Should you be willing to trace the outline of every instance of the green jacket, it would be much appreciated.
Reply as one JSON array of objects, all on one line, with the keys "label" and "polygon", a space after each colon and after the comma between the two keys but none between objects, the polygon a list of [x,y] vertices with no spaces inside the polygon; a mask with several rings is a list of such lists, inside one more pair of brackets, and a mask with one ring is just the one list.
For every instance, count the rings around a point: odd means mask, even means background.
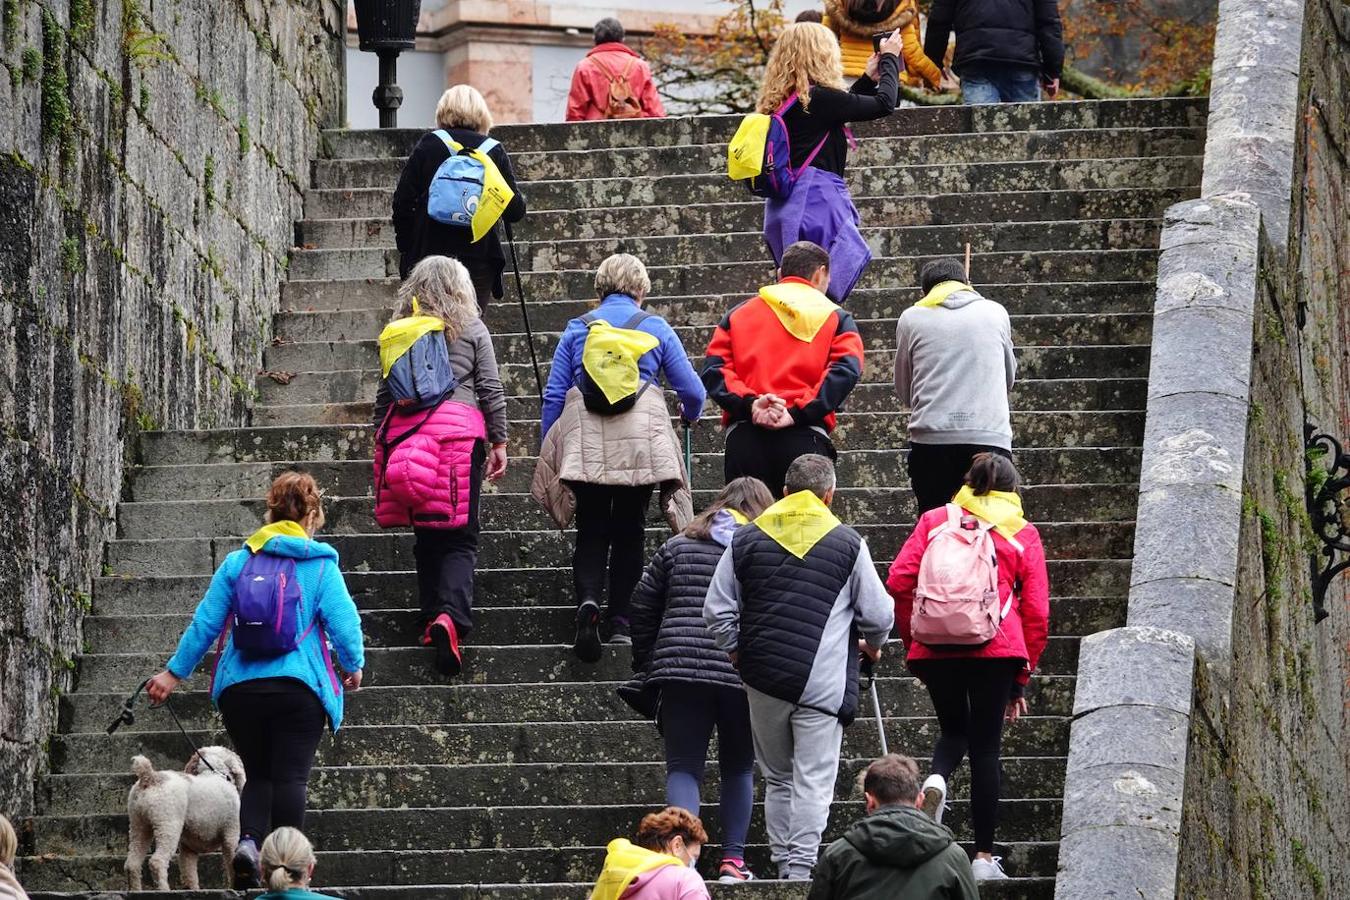
[{"label": "green jacket", "polygon": [[840,838],[828,847],[816,867],[808,900],[978,900],[979,895],[968,858],[946,827],[935,823],[919,810],[912,807],[888,806],[879,809],[856,823]]}]

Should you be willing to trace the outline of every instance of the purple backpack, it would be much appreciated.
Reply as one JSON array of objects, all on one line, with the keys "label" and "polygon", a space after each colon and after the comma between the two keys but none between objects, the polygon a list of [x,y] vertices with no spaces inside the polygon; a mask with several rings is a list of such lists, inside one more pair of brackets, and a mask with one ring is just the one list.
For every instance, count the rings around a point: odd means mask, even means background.
[{"label": "purple backpack", "polygon": [[751,194],[768,199],[785,199],[789,197],[798,178],[814,160],[823,147],[829,135],[823,137],[799,168],[794,171],[791,165],[791,150],[788,130],[783,116],[799,98],[794,91],[771,117],[765,144],[765,153],[761,174],[747,179],[747,186]]},{"label": "purple backpack", "polygon": [[277,656],[294,651],[313,629],[313,625],[303,634],[298,634],[298,622],[304,603],[296,572],[295,559],[259,552],[250,555],[236,581],[230,612],[230,625],[236,649],[245,654],[256,656]]}]

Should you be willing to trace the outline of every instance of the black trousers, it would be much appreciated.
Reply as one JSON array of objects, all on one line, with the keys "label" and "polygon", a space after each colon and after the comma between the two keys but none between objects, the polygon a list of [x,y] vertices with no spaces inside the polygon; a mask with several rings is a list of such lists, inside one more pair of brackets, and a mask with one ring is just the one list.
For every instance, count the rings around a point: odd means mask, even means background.
[{"label": "black trousers", "polygon": [[910,442],[907,464],[908,471],[920,514],[947,504],[962,486],[974,456],[984,452],[994,452],[1011,460],[1011,451],[998,447],[968,444],[926,444]]},{"label": "black trousers", "polygon": [[971,767],[971,814],[976,852],[992,852],[1001,790],[1001,739],[1007,707],[1011,699],[1016,675],[1023,665],[1021,659],[946,659],[942,660],[916,660],[910,663],[911,670],[925,684],[933,703],[940,731],[933,753],[932,771],[948,779],[968,753]]},{"label": "black trousers", "polygon": [[460,638],[466,636],[473,628],[472,611],[474,592],[474,573],[476,568],[480,530],[479,510],[486,451],[484,443],[479,441],[472,454],[470,507],[466,526],[456,529],[414,528],[414,556],[417,568],[419,601],[424,618],[428,623],[444,612],[449,615]]},{"label": "black trousers", "polygon": [[259,847],[271,831],[284,825],[303,830],[309,775],[327,717],[319,697],[304,683],[292,678],[268,678],[240,682],[222,691],[218,704],[226,730],[244,765],[246,780],[240,803],[241,838],[252,838]]},{"label": "black trousers", "polygon": [[727,434],[724,461],[724,475],[727,482],[739,477],[755,477],[764,482],[775,499],[782,497],[787,470],[797,457],[808,454],[819,454],[835,461],[837,453],[829,438],[813,428],[800,426],[777,430],[761,428],[749,422],[740,422]]},{"label": "black trousers", "polygon": [[608,573],[608,592],[607,618],[627,621],[631,595],[640,578],[647,560],[644,543],[647,510],[654,486],[615,486],[568,482],[576,497],[576,545],[573,557],[574,581],[577,604],[590,600],[601,603]]}]

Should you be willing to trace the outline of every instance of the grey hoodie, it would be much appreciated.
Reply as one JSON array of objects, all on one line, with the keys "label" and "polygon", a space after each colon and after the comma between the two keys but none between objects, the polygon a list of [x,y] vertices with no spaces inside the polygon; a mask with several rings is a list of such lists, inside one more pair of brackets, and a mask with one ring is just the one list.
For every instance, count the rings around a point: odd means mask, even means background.
[{"label": "grey hoodie", "polygon": [[953,292],[936,307],[913,306],[905,310],[898,321],[895,384],[898,397],[911,411],[908,426],[910,441],[923,444],[978,444],[1011,450],[1012,437],[1007,394],[1015,382],[1016,366],[1008,314],[1002,306],[967,288]]}]

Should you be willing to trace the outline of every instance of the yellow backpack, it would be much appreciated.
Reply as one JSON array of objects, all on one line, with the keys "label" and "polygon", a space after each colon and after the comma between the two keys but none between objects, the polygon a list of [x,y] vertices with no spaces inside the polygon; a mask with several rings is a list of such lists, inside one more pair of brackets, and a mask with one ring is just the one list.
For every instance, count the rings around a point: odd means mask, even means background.
[{"label": "yellow backpack", "polygon": [[582,353],[582,372],[579,385],[586,408],[593,412],[604,415],[618,414],[630,410],[652,382],[643,382],[639,368],[639,360],[647,352],[657,347],[660,342],[657,337],[636,329],[641,322],[650,317],[649,313],[640,310],[620,327],[614,327],[596,313],[588,313],[580,318],[588,330]]}]

